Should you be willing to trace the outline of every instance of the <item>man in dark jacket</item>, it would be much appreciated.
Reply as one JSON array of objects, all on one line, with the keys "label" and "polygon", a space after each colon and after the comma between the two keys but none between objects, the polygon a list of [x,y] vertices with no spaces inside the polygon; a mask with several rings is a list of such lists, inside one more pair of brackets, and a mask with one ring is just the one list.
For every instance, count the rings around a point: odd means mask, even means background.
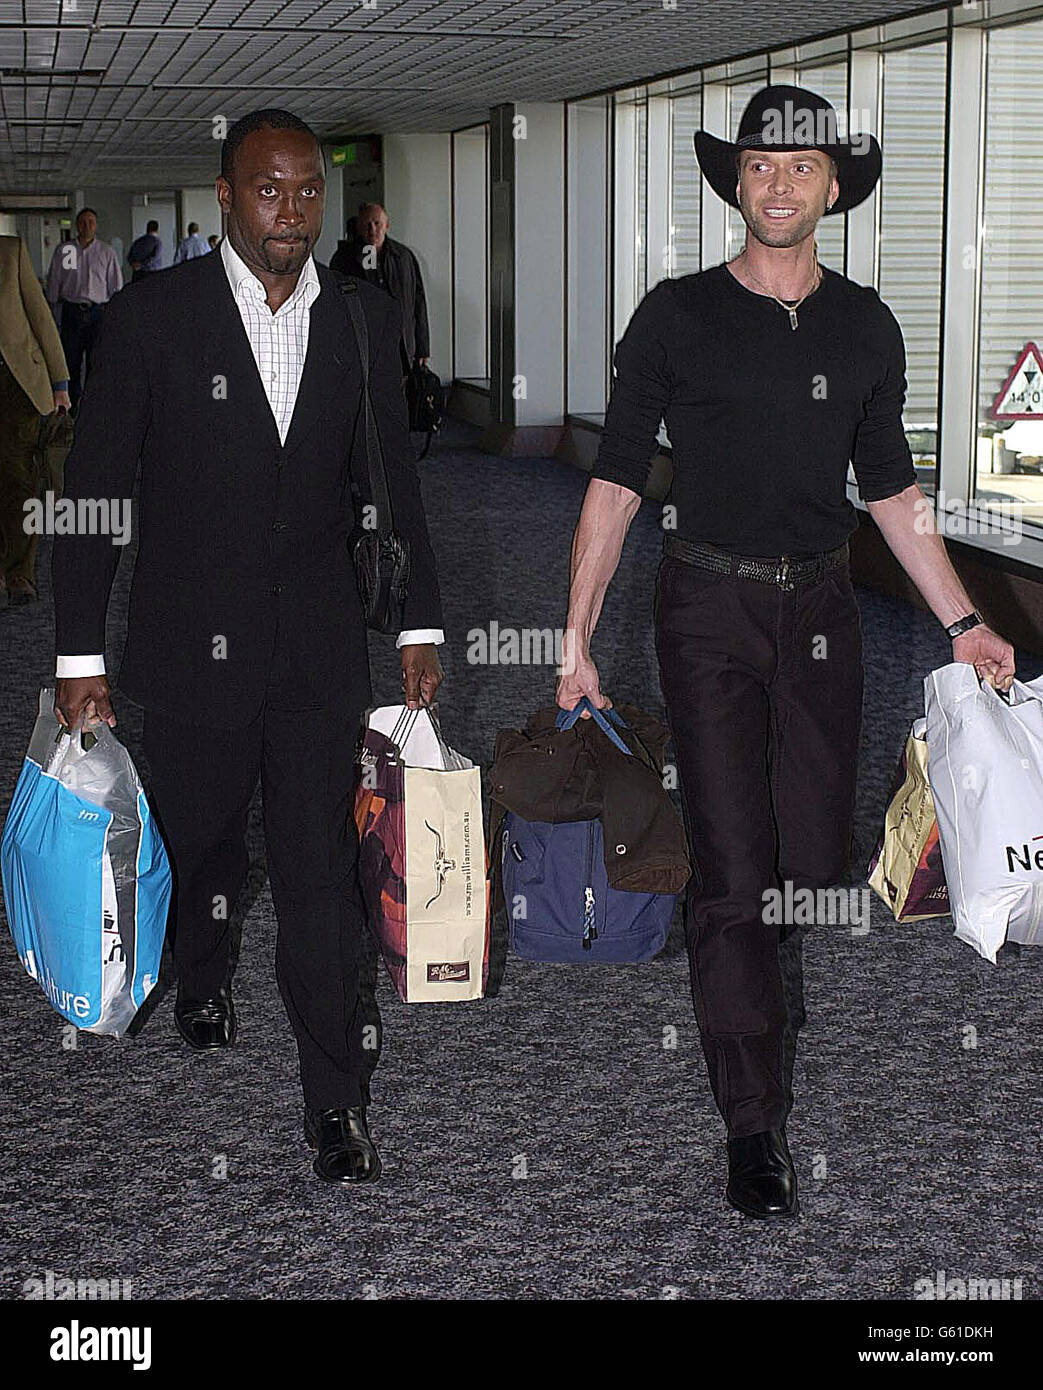
[{"label": "man in dark jacket", "polygon": [[[373,1181],[381,1167],[366,1121],[365,1045],[357,980],[364,917],[357,881],[358,841],[351,813],[354,741],[362,712],[371,700],[365,624],[349,548],[352,473],[368,493],[361,363],[339,278],[311,257],[321,226],[325,186],[321,147],[307,125],[289,113],[268,109],[243,118],[227,133],[217,191],[228,229],[219,251],[145,278],[111,300],[65,473],[70,499],[129,498],[140,461],[139,543],[119,687],[145,710],[143,738],[157,815],[172,857],[177,888],[174,955],[179,984],[174,1020],[186,1043],[205,1052],[234,1042],[229,918],[246,876],[246,809],[261,779],[268,872],[278,924],[276,976],[298,1046],[308,1142],[318,1149],[315,1171],[330,1183]],[[396,530],[410,543],[413,571],[399,643],[406,703],[432,698],[443,676],[434,644],[442,640],[438,582],[410,447],[399,373],[398,305],[366,285],[357,289],[369,331],[373,409],[381,436]],[[95,714],[114,725],[104,659],[105,613],[118,552],[105,534],[56,537],[53,563],[58,661],[56,711],[68,728]]]},{"label": "man in dark jacket", "polygon": [[333,269],[380,286],[398,300],[402,313],[403,375],[407,374],[414,363],[427,364],[430,354],[430,339],[426,300],[420,266],[414,253],[407,246],[388,237],[389,221],[386,210],[379,204],[362,204],[354,221],[354,234],[339,243],[330,264]]},{"label": "man in dark jacket", "polygon": [[162,268],[163,248],[159,234],[159,222],[151,219],[147,224],[146,231],[133,242],[128,253],[128,261],[132,271],[132,283],[136,283],[147,275]]}]

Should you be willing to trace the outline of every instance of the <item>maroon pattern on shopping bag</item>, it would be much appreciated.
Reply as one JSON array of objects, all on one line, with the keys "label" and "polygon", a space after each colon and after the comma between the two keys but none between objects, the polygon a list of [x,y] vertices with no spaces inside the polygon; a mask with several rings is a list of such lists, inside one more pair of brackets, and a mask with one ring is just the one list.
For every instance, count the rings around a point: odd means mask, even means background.
[{"label": "maroon pattern on shopping bag", "polygon": [[395,746],[379,731],[367,728],[363,738],[355,800],[355,818],[360,840],[360,882],[370,924],[389,975],[401,999],[406,1001],[407,913],[405,870],[405,840],[404,767],[397,761]]}]

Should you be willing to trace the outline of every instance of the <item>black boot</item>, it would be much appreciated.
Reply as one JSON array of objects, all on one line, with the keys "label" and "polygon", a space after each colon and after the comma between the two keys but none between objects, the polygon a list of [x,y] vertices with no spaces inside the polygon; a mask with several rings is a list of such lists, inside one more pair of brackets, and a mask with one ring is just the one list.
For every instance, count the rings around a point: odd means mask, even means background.
[{"label": "black boot", "polygon": [[784,1129],[774,1129],[748,1136],[728,1140],[729,1178],[726,1195],[729,1203],[747,1216],[759,1218],[794,1217],[798,1212],[796,1176]]},{"label": "black boot", "polygon": [[377,1181],[381,1172],[381,1161],[368,1132],[365,1106],[317,1110],[305,1109],[305,1137],[310,1146],[317,1149],[313,1170],[323,1181],[344,1185]]}]

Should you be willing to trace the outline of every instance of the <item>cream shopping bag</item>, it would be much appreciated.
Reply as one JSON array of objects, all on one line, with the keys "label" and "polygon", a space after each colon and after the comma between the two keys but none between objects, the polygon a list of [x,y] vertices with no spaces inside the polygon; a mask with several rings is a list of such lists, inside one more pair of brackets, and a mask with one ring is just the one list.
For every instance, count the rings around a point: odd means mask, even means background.
[{"label": "cream shopping bag", "polygon": [[360,880],[371,925],[393,983],[404,1003],[481,999],[488,980],[490,923],[480,769],[445,744],[432,711],[395,706],[374,710],[368,719],[360,756],[354,813],[360,836]]}]

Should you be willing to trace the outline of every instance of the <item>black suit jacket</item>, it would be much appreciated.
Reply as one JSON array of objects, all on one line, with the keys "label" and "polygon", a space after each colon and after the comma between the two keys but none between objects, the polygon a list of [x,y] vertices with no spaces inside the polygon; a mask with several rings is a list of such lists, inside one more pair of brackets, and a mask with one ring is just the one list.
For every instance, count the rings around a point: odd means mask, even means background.
[{"label": "black suit jacket", "polygon": [[[325,705],[336,698],[361,711],[370,701],[366,632],[347,540],[355,522],[352,482],[368,497],[360,361],[346,306],[334,271],[317,264],[321,290],[311,305],[308,351],[286,445],[282,444],[219,252],[187,262],[123,289],[106,306],[65,472],[65,495],[71,499],[129,498],[140,461],[139,541],[119,688],[138,704],[229,728],[255,716],[261,709],[277,639],[280,663],[298,671],[301,705]],[[411,542],[413,568],[404,627],[442,627],[437,578],[409,439],[399,360],[400,312],[394,300],[362,283],[358,293],[369,327],[372,395],[387,464],[395,528]],[[119,552],[108,535],[55,536],[53,567],[57,653],[71,655],[104,652],[105,614]]]}]

